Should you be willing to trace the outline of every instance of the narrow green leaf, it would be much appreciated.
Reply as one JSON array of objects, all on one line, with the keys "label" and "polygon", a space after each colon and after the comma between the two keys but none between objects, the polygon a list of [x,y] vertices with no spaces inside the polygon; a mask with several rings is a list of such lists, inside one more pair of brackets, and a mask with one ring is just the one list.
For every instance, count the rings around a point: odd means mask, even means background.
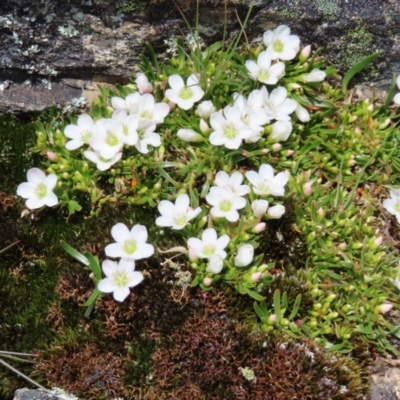
[{"label": "narrow green leaf", "polygon": [[396,77],[396,75],[393,75],[393,76],[390,88],[386,97],[384,104],[380,107],[382,111],[386,110],[393,99],[397,90]]},{"label": "narrow green leaf", "polygon": [[89,267],[90,265],[89,260],[83,255],[73,248],[68,244],[64,241],[61,241],[61,245],[66,252],[74,258],[83,264]]},{"label": "narrow green leaf", "polygon": [[102,271],[97,257],[93,256],[94,255],[89,252],[85,252],[84,254],[87,258],[89,261],[89,266],[91,269],[96,279],[99,280],[102,278]]},{"label": "narrow green leaf", "polygon": [[358,62],[350,68],[348,72],[345,75],[342,82],[342,89],[344,93],[346,93],[348,84],[354,76],[355,75],[359,72],[365,68],[371,63],[381,54],[380,52],[376,52],[376,53],[366,57]]},{"label": "narrow green leaf", "polygon": [[264,302],[259,303],[255,302],[254,304],[254,308],[256,313],[260,319],[265,318],[267,318],[269,315],[266,305],[266,303]]},{"label": "narrow green leaf", "polygon": [[250,288],[244,287],[243,286],[243,291],[249,295],[249,296],[258,301],[262,301],[265,300],[265,297],[262,296],[256,292],[249,289]]},{"label": "narrow green leaf", "polygon": [[84,306],[89,306],[94,303],[101,293],[96,287],[90,296],[87,300],[83,305]]},{"label": "narrow green leaf", "polygon": [[300,295],[299,293],[296,298],[295,302],[293,306],[292,312],[290,314],[288,318],[290,320],[294,318],[297,314],[301,303],[302,297],[301,293]]},{"label": "narrow green leaf", "polygon": [[273,297],[274,305],[274,309],[277,321],[280,321],[281,315],[281,301],[280,290],[278,289],[276,289],[274,293],[274,299]]},{"label": "narrow green leaf", "polygon": [[154,67],[158,70],[159,68],[158,61],[154,50],[151,44],[150,43],[146,43],[145,46],[149,54],[149,55]]}]

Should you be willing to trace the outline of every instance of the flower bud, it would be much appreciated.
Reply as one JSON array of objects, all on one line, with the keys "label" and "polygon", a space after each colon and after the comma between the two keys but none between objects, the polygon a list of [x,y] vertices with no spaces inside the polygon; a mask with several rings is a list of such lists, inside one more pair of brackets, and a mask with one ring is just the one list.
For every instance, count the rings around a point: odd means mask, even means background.
[{"label": "flower bud", "polygon": [[382,244],[383,240],[383,238],[384,237],[380,236],[374,240],[374,244],[377,248],[378,247]]},{"label": "flower bud", "polygon": [[203,284],[206,286],[211,286],[212,282],[212,279],[208,277],[206,277],[205,279],[204,277]]},{"label": "flower bud", "polygon": [[268,318],[268,323],[273,324],[277,321],[277,317],[276,314],[271,314]]},{"label": "flower bud", "polygon": [[389,119],[388,117],[384,122],[379,125],[379,129],[382,130],[386,129],[389,125],[391,121],[390,117]]},{"label": "flower bud", "polygon": [[304,195],[309,196],[311,195],[313,190],[312,188],[313,182],[311,181],[306,182],[303,186],[303,189]]},{"label": "flower bud", "polygon": [[290,156],[294,155],[295,151],[293,150],[287,150],[285,155],[288,157],[290,157]]},{"label": "flower bud", "polygon": [[272,152],[276,152],[281,150],[282,149],[282,145],[279,143],[274,143],[271,147]]},{"label": "flower bud", "polygon": [[246,244],[239,247],[235,259],[235,266],[240,267],[245,267],[249,265],[252,261],[254,256],[254,250],[253,246],[249,244]]},{"label": "flower bud", "polygon": [[195,250],[191,247],[189,247],[188,250],[188,256],[191,261],[196,261],[198,260],[198,256]]},{"label": "flower bud", "polygon": [[51,151],[47,151],[46,156],[47,154],[48,159],[51,161],[55,161],[57,159],[57,155],[53,152]]},{"label": "flower bud", "polygon": [[310,115],[306,108],[302,107],[300,104],[298,104],[295,110],[296,115],[298,119],[302,122],[306,122],[310,121]]},{"label": "flower bud", "polygon": [[326,74],[324,71],[317,69],[313,69],[310,73],[304,74],[301,77],[304,82],[320,82],[324,80],[326,76]]},{"label": "flower bud", "polygon": [[339,244],[338,247],[339,249],[343,251],[347,249],[347,244],[343,242]]},{"label": "flower bud", "polygon": [[259,233],[265,230],[266,228],[266,224],[263,222],[261,222],[255,226],[252,230],[253,233]]},{"label": "flower bud", "polygon": [[317,215],[321,217],[324,216],[325,213],[322,207],[320,207],[317,211]]},{"label": "flower bud", "polygon": [[153,87],[151,83],[148,80],[147,76],[143,73],[139,73],[137,76],[135,81],[138,88],[139,93],[142,94],[150,93],[153,91]]},{"label": "flower bud", "polygon": [[270,134],[270,138],[276,142],[282,141],[286,141],[290,135],[292,131],[292,126],[291,122],[287,121],[276,121],[272,126],[272,133]]},{"label": "flower bud", "polygon": [[267,211],[269,204],[267,200],[254,200],[251,205],[253,212],[256,217],[260,217],[264,215]]},{"label": "flower bud", "polygon": [[260,280],[262,276],[262,273],[260,272],[254,272],[251,276],[251,280],[254,282],[256,282]]},{"label": "flower bud", "polygon": [[200,124],[199,124],[201,132],[205,134],[209,133],[210,131],[210,129],[207,123],[202,119],[200,119]]},{"label": "flower bud", "polygon": [[304,47],[301,52],[299,56],[299,58],[301,62],[305,62],[309,57],[311,53],[311,45],[307,45],[309,46]]},{"label": "flower bud", "polygon": [[212,101],[204,101],[200,103],[197,108],[198,115],[203,119],[209,119],[210,115],[216,111]]},{"label": "flower bud", "polygon": [[191,129],[179,129],[177,133],[177,136],[181,139],[187,142],[198,142],[202,140],[203,138],[200,134]]},{"label": "flower bud", "polygon": [[285,212],[285,207],[282,205],[276,205],[274,206],[269,208],[267,214],[268,218],[273,219],[278,219],[282,217],[282,216]]},{"label": "flower bud", "polygon": [[377,313],[384,314],[390,311],[393,307],[394,306],[390,303],[384,303],[376,307],[375,308],[375,312]]},{"label": "flower bud", "polygon": [[206,270],[207,272],[211,272],[215,274],[216,274],[220,273],[223,267],[223,260],[220,256],[216,255],[217,256],[212,256],[209,260]]}]

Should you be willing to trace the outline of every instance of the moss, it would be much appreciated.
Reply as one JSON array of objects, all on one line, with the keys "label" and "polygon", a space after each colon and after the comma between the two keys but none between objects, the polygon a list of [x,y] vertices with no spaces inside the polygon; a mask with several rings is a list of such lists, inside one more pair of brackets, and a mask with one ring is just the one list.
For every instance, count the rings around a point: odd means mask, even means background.
[{"label": "moss", "polygon": [[341,11],[340,2],[337,0],[316,0],[315,3],[317,10],[322,16],[324,20],[326,20],[330,21],[338,19],[340,15]]}]

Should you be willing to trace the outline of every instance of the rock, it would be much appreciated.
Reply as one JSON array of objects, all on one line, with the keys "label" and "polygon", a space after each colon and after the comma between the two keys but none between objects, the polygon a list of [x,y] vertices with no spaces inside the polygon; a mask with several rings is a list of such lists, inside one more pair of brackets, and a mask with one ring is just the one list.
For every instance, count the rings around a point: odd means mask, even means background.
[{"label": "rock", "polygon": [[[0,14],[0,112],[9,113],[44,110],[54,104],[61,108],[72,104],[72,99],[79,99],[83,95],[92,98],[97,95],[96,83],[126,83],[138,70],[139,56],[144,50],[144,43],[151,43],[161,58],[165,57],[166,41],[189,31],[174,3],[169,0],[121,0],[114,2],[102,0],[41,0],[33,3],[29,0],[9,0],[1,7]],[[386,91],[392,75],[400,72],[400,59],[398,55],[400,43],[400,3],[395,0],[257,0],[227,0],[227,25],[230,36],[240,30],[239,18],[244,21],[250,3],[255,3],[246,30],[248,40],[260,41],[263,32],[284,23],[291,27],[292,31],[300,36],[304,45],[312,43],[313,49],[320,48],[329,61],[343,72],[357,61],[378,50],[383,52],[366,74],[362,75],[364,81],[374,77],[374,86]],[[200,35],[209,43],[222,38],[225,13],[224,0],[200,0]],[[197,0],[177,0],[176,4],[187,16],[193,25]],[[68,82],[83,82],[82,86]]]},{"label": "rock", "polygon": [[27,389],[19,389],[15,392],[14,399],[15,400],[58,400],[56,396],[49,395],[37,390]]},{"label": "rock", "polygon": [[389,368],[385,371],[384,375],[380,374],[373,374],[372,377],[373,382],[371,390],[371,400],[400,400],[400,369],[396,368]]}]

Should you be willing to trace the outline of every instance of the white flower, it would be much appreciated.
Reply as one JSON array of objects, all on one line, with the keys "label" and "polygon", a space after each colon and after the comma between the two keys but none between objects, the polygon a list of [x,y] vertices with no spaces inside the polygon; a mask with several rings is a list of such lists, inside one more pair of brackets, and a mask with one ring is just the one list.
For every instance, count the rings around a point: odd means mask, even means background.
[{"label": "white flower", "polygon": [[161,145],[161,139],[159,134],[155,132],[156,126],[155,122],[151,120],[147,119],[139,119],[137,131],[139,139],[135,146],[137,150],[143,154],[147,154],[149,152],[148,145],[152,145],[153,147],[157,147]]},{"label": "white flower", "polygon": [[116,242],[108,245],[105,248],[105,253],[107,256],[116,258],[120,257],[128,259],[137,260],[150,257],[154,252],[154,247],[150,244],[146,243],[148,236],[146,227],[138,224],[133,226],[133,228],[129,231],[128,227],[122,223],[118,223],[112,227],[111,234]]},{"label": "white flower", "polygon": [[295,100],[287,98],[287,89],[283,87],[279,87],[275,89],[269,94],[267,90],[264,86],[261,90],[262,90],[263,94],[264,106],[267,116],[271,119],[275,119],[279,121],[290,121],[290,115],[297,107],[297,103]]},{"label": "white flower", "polygon": [[267,212],[269,204],[267,200],[261,200],[254,200],[251,205],[254,214],[257,218],[261,217]]},{"label": "white flower", "polygon": [[239,217],[238,209],[244,208],[246,204],[246,200],[242,197],[237,196],[230,190],[226,188],[211,187],[209,192],[206,197],[207,202],[213,206],[210,211],[212,216],[218,218],[225,217],[229,222],[234,222],[238,221]]},{"label": "white flower", "polygon": [[137,76],[135,81],[138,88],[139,93],[141,94],[150,93],[153,91],[153,87],[151,83],[148,80],[147,76],[143,73],[139,73]]},{"label": "white flower", "polygon": [[[396,104],[400,104],[400,93],[398,93],[394,96],[393,100]],[[397,87],[400,89],[400,75],[399,75],[396,80]]]},{"label": "white flower", "polygon": [[241,119],[241,109],[237,106],[229,107],[228,105],[224,110],[224,116],[217,112],[212,114],[210,118],[210,124],[214,130],[209,137],[210,143],[216,146],[224,145],[227,149],[238,149],[242,143],[242,140],[247,138],[253,133],[252,129],[244,124]]},{"label": "white flower", "polygon": [[260,168],[258,173],[254,171],[249,171],[245,174],[247,179],[250,181],[253,186],[253,190],[256,194],[265,196],[269,195],[280,196],[284,196],[284,187],[288,181],[289,177],[289,173],[285,171],[281,172],[274,176],[274,172],[272,166],[268,164],[262,164]]},{"label": "white flower", "polygon": [[124,139],[123,126],[120,122],[110,119],[103,119],[96,121],[95,125],[97,130],[97,134],[90,139],[90,145],[102,158],[106,159],[110,159],[114,157],[122,148],[124,144]]},{"label": "white flower", "polygon": [[118,109],[122,109],[128,112],[129,113],[136,113],[137,109],[138,103],[141,97],[139,92],[135,92],[135,93],[130,94],[124,99],[123,99],[119,97],[112,97],[111,100],[112,107],[117,110]]},{"label": "white flower", "polygon": [[281,62],[277,62],[271,66],[271,55],[266,51],[262,51],[259,55],[256,64],[253,60],[248,60],[244,63],[249,72],[249,74],[253,79],[263,83],[273,85],[277,83],[279,78],[284,75],[285,68],[285,64]]},{"label": "white flower", "polygon": [[[255,96],[254,91],[250,94],[248,101],[241,95],[235,92],[233,96],[235,100],[234,105],[235,106],[239,107],[240,111],[241,121],[251,129],[252,133],[245,138],[246,143],[254,143],[261,139],[261,133],[264,129],[263,126],[270,121],[263,107],[263,100],[262,93],[263,92],[259,91],[261,96]],[[258,104],[255,104],[256,97],[259,102]],[[225,109],[229,109],[228,105]]]},{"label": "white flower", "polygon": [[114,299],[121,302],[131,293],[129,288],[137,285],[143,281],[143,273],[135,271],[135,264],[134,260],[122,259],[118,263],[110,260],[104,260],[102,264],[102,268],[106,278],[102,279],[98,284],[98,290],[104,293],[109,293],[113,292]]},{"label": "white flower", "polygon": [[317,69],[313,69],[310,73],[304,74],[300,77],[302,78],[304,82],[320,82],[324,80],[326,76],[326,73],[321,70]]},{"label": "white flower", "polygon": [[58,198],[53,192],[57,182],[57,176],[53,174],[46,176],[44,172],[37,168],[32,168],[27,171],[27,178],[28,182],[21,183],[17,189],[17,195],[27,199],[26,203],[26,207],[32,210],[40,208],[45,205],[49,207],[55,206],[58,202]]},{"label": "white flower", "polygon": [[202,234],[202,240],[195,238],[189,238],[187,243],[189,248],[191,248],[196,253],[199,258],[206,258],[210,259],[215,256],[225,259],[227,254],[224,250],[228,244],[230,240],[229,235],[224,235],[218,238],[215,229],[211,228],[205,230]]},{"label": "white flower", "polygon": [[391,214],[395,216],[397,220],[400,224],[400,188],[396,188],[398,189],[391,189],[390,192],[390,198],[383,201],[383,207]]},{"label": "white flower", "polygon": [[274,206],[269,208],[267,214],[268,218],[273,219],[278,219],[282,217],[285,212],[285,207],[282,205],[276,205]]},{"label": "white flower", "polygon": [[108,159],[101,157],[99,153],[91,151],[84,151],[84,156],[89,160],[96,164],[97,169],[101,171],[103,171],[107,170],[114,164],[120,160],[122,156],[121,152],[116,153],[112,158]]},{"label": "white flower", "polygon": [[217,255],[214,256],[210,258],[209,257],[209,261],[207,265],[206,272],[210,272],[216,274],[220,273],[223,268],[223,259],[221,256]]},{"label": "white flower", "polygon": [[264,33],[263,38],[264,43],[267,47],[267,51],[268,51],[270,55],[272,60],[278,59],[285,60],[291,60],[295,58],[299,50],[300,44],[300,38],[296,35],[290,35],[290,28],[284,25],[280,25],[273,31],[270,30]]},{"label": "white flower", "polygon": [[243,180],[243,175],[238,171],[233,172],[230,177],[225,171],[219,171],[216,175],[214,181],[215,185],[221,188],[226,188],[230,190],[237,196],[243,196],[250,193],[250,187],[247,185],[243,185],[241,184]]},{"label": "white flower", "polygon": [[170,110],[169,105],[163,102],[159,103],[155,103],[154,95],[150,94],[143,94],[140,98],[138,102],[137,109],[137,115],[142,119],[148,119],[153,120],[156,124],[163,123],[165,118],[168,114]]},{"label": "white flower", "polygon": [[204,139],[203,136],[198,133],[192,129],[179,129],[177,133],[177,136],[181,139],[187,142],[198,142],[203,140]]},{"label": "white flower", "polygon": [[181,76],[174,74],[169,77],[168,81],[171,88],[166,90],[165,95],[170,101],[177,104],[181,109],[188,110],[193,107],[194,103],[200,100],[204,96],[204,92],[199,85],[197,77],[193,74],[188,77],[186,86]]},{"label": "white flower", "polygon": [[177,230],[183,229],[188,223],[192,219],[198,216],[201,212],[201,208],[192,209],[190,206],[190,200],[188,194],[180,194],[176,199],[175,204],[167,200],[163,200],[158,204],[158,209],[162,216],[156,219],[156,225],[166,227],[170,227]]},{"label": "white flower", "polygon": [[216,111],[212,101],[202,101],[197,107],[197,111],[200,118],[205,119],[209,119],[210,115]]},{"label": "white flower", "polygon": [[254,256],[254,250],[253,246],[249,244],[246,244],[239,247],[236,255],[234,264],[238,267],[245,267],[249,265],[252,261]]},{"label": "white flower", "polygon": [[137,115],[133,114],[129,115],[127,114],[126,110],[119,109],[121,110],[115,110],[112,116],[112,120],[114,120],[122,124],[123,142],[127,145],[131,146],[135,145],[138,141],[138,134],[137,132],[139,120]]},{"label": "white flower", "polygon": [[91,117],[87,114],[83,114],[78,117],[77,125],[71,124],[66,126],[64,130],[65,137],[72,139],[65,144],[65,147],[69,150],[74,150],[80,147],[84,144],[89,144],[90,140],[95,133],[96,132],[95,125]]},{"label": "white flower", "polygon": [[298,103],[298,104],[295,110],[296,115],[298,119],[302,122],[306,122],[310,121],[310,115],[308,111]]},{"label": "white flower", "polygon": [[278,142],[282,141],[286,141],[290,135],[292,131],[292,125],[290,121],[276,121],[272,126],[272,131],[270,135],[270,138],[275,141]]}]

